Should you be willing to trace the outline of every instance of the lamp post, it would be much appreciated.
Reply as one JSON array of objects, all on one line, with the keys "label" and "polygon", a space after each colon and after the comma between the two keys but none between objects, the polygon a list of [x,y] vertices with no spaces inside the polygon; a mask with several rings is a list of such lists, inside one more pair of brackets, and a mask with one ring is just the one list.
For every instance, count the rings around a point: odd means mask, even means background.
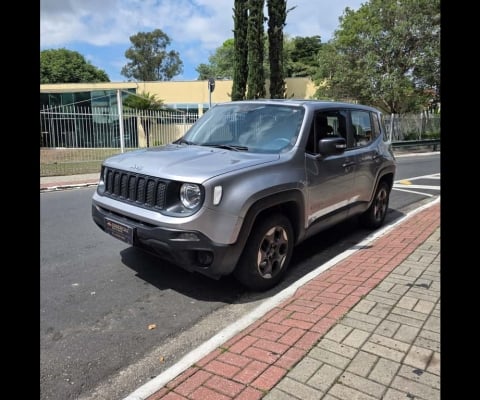
[{"label": "lamp post", "polygon": [[214,90],[215,86],[215,79],[213,78],[209,78],[208,80],[209,98],[209,110],[211,107],[211,94]]}]

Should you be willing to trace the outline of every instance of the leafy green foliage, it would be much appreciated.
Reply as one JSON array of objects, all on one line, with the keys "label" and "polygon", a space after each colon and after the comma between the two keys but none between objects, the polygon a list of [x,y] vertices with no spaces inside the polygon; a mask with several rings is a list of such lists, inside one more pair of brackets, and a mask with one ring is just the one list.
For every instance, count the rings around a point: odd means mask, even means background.
[{"label": "leafy green foliage", "polygon": [[151,94],[147,92],[143,92],[139,94],[131,94],[123,101],[123,105],[134,109],[147,110],[159,110],[164,108],[163,100],[158,100],[155,94]]},{"label": "leafy green foliage", "polygon": [[284,98],[285,88],[283,60],[283,28],[284,28],[287,15],[286,0],[267,0],[268,20],[268,47],[270,79],[270,98]]},{"label": "leafy green foliage", "polygon": [[209,64],[201,64],[195,69],[199,74],[198,80],[205,80],[211,77],[218,79],[232,79],[234,71],[234,39],[231,38],[226,40],[221,47],[217,48],[214,54],[209,57]]},{"label": "leafy green foliage", "polygon": [[347,8],[340,20],[340,27],[335,33],[333,40],[322,47],[319,57],[319,69],[315,81],[321,86],[316,95],[318,98],[353,99],[376,106],[390,113],[403,113],[421,110],[439,99],[440,87],[440,0],[371,0],[356,11]]},{"label": "leafy green foliage", "polygon": [[128,78],[132,78],[139,81],[169,81],[175,76],[183,72],[183,63],[180,58],[178,52],[173,50],[167,51],[167,48],[171,43],[169,36],[159,29],[149,32],[140,32],[130,37],[132,45],[125,53],[125,58],[132,60],[124,66],[121,71],[122,75]]},{"label": "leafy green foliage", "polygon": [[263,63],[264,59],[264,25],[265,19],[263,11],[264,0],[249,0],[249,11],[247,27],[247,33],[248,53],[247,62],[248,66],[247,89],[246,99],[256,99],[265,97],[265,75]]},{"label": "leafy green foliage", "polygon": [[40,84],[65,83],[83,83],[110,82],[108,75],[102,70],[94,66],[83,57],[80,53],[63,48],[59,49],[54,49],[44,50],[40,52]]},{"label": "leafy green foliage", "polygon": [[294,77],[312,77],[318,72],[318,55],[322,47],[321,38],[317,34],[316,36],[306,37],[294,37],[290,42],[287,55],[288,63],[286,66],[286,70],[287,76]]},{"label": "leafy green foliage", "polygon": [[248,55],[247,34],[248,12],[248,5],[246,0],[234,0],[234,13],[233,17],[234,21],[234,36],[233,71],[232,100],[241,100],[245,98],[247,84],[248,68]]}]

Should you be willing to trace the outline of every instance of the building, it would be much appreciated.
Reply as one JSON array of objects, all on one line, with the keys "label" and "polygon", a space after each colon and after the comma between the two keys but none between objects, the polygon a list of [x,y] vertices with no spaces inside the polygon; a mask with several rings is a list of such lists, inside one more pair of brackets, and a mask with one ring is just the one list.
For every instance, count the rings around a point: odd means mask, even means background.
[{"label": "building", "polygon": [[[168,107],[188,112],[202,114],[213,104],[231,101],[230,97],[233,80],[222,80],[216,81],[214,91],[210,93],[207,80],[196,80],[194,81],[167,81],[133,82],[83,83],[48,84],[40,84],[40,108],[51,108],[57,106],[76,105],[89,108],[100,107],[116,107],[118,92],[124,98],[131,93],[139,94],[146,92],[160,100]],[[314,83],[308,78],[286,78],[286,98],[308,99],[312,98],[316,90]],[[267,97],[269,97],[269,81],[266,82]]]}]

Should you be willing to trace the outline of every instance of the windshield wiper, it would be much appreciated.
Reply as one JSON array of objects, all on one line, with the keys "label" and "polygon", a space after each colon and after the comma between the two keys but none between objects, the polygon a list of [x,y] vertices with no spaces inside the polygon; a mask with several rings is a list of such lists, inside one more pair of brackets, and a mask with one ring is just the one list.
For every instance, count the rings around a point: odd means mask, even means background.
[{"label": "windshield wiper", "polygon": [[203,144],[203,146],[215,147],[218,148],[236,151],[248,151],[248,147],[240,145],[226,144]]},{"label": "windshield wiper", "polygon": [[195,143],[188,141],[182,138],[178,139],[177,140],[172,142],[172,143],[177,144],[183,144],[190,145],[194,145]]}]

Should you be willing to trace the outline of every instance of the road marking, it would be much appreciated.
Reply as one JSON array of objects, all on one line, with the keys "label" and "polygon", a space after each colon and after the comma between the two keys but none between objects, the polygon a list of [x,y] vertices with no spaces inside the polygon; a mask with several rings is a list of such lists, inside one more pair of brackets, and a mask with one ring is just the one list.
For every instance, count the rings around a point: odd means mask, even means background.
[{"label": "road marking", "polygon": [[420,189],[429,190],[440,191],[440,185],[417,185],[412,183],[412,181],[423,179],[427,179],[438,180],[440,179],[440,173],[435,173],[437,174],[432,174],[413,177],[396,181],[395,181],[391,190],[395,190],[419,195],[428,197],[432,197],[435,195],[430,193],[413,190],[411,189]]},{"label": "road marking", "polygon": [[395,190],[410,193],[422,195],[428,197],[433,197],[434,195],[432,194],[421,192],[410,190],[400,188],[396,187],[394,187]]},{"label": "road marking", "polygon": [[440,201],[440,197],[423,205],[413,210],[397,220],[372,233],[363,240],[332,259],[321,265],[286,288],[274,296],[269,298],[257,307],[234,323],[222,330],[207,341],[186,355],[175,364],[157,376],[152,379],[123,399],[124,400],[144,400],[159,390],[165,385],[198,361],[259,319],[272,309],[294,294],[298,288],[302,286],[323,272],[329,269],[354,253],[362,249],[374,240],[384,235],[398,225],[419,212],[436,204]]}]

